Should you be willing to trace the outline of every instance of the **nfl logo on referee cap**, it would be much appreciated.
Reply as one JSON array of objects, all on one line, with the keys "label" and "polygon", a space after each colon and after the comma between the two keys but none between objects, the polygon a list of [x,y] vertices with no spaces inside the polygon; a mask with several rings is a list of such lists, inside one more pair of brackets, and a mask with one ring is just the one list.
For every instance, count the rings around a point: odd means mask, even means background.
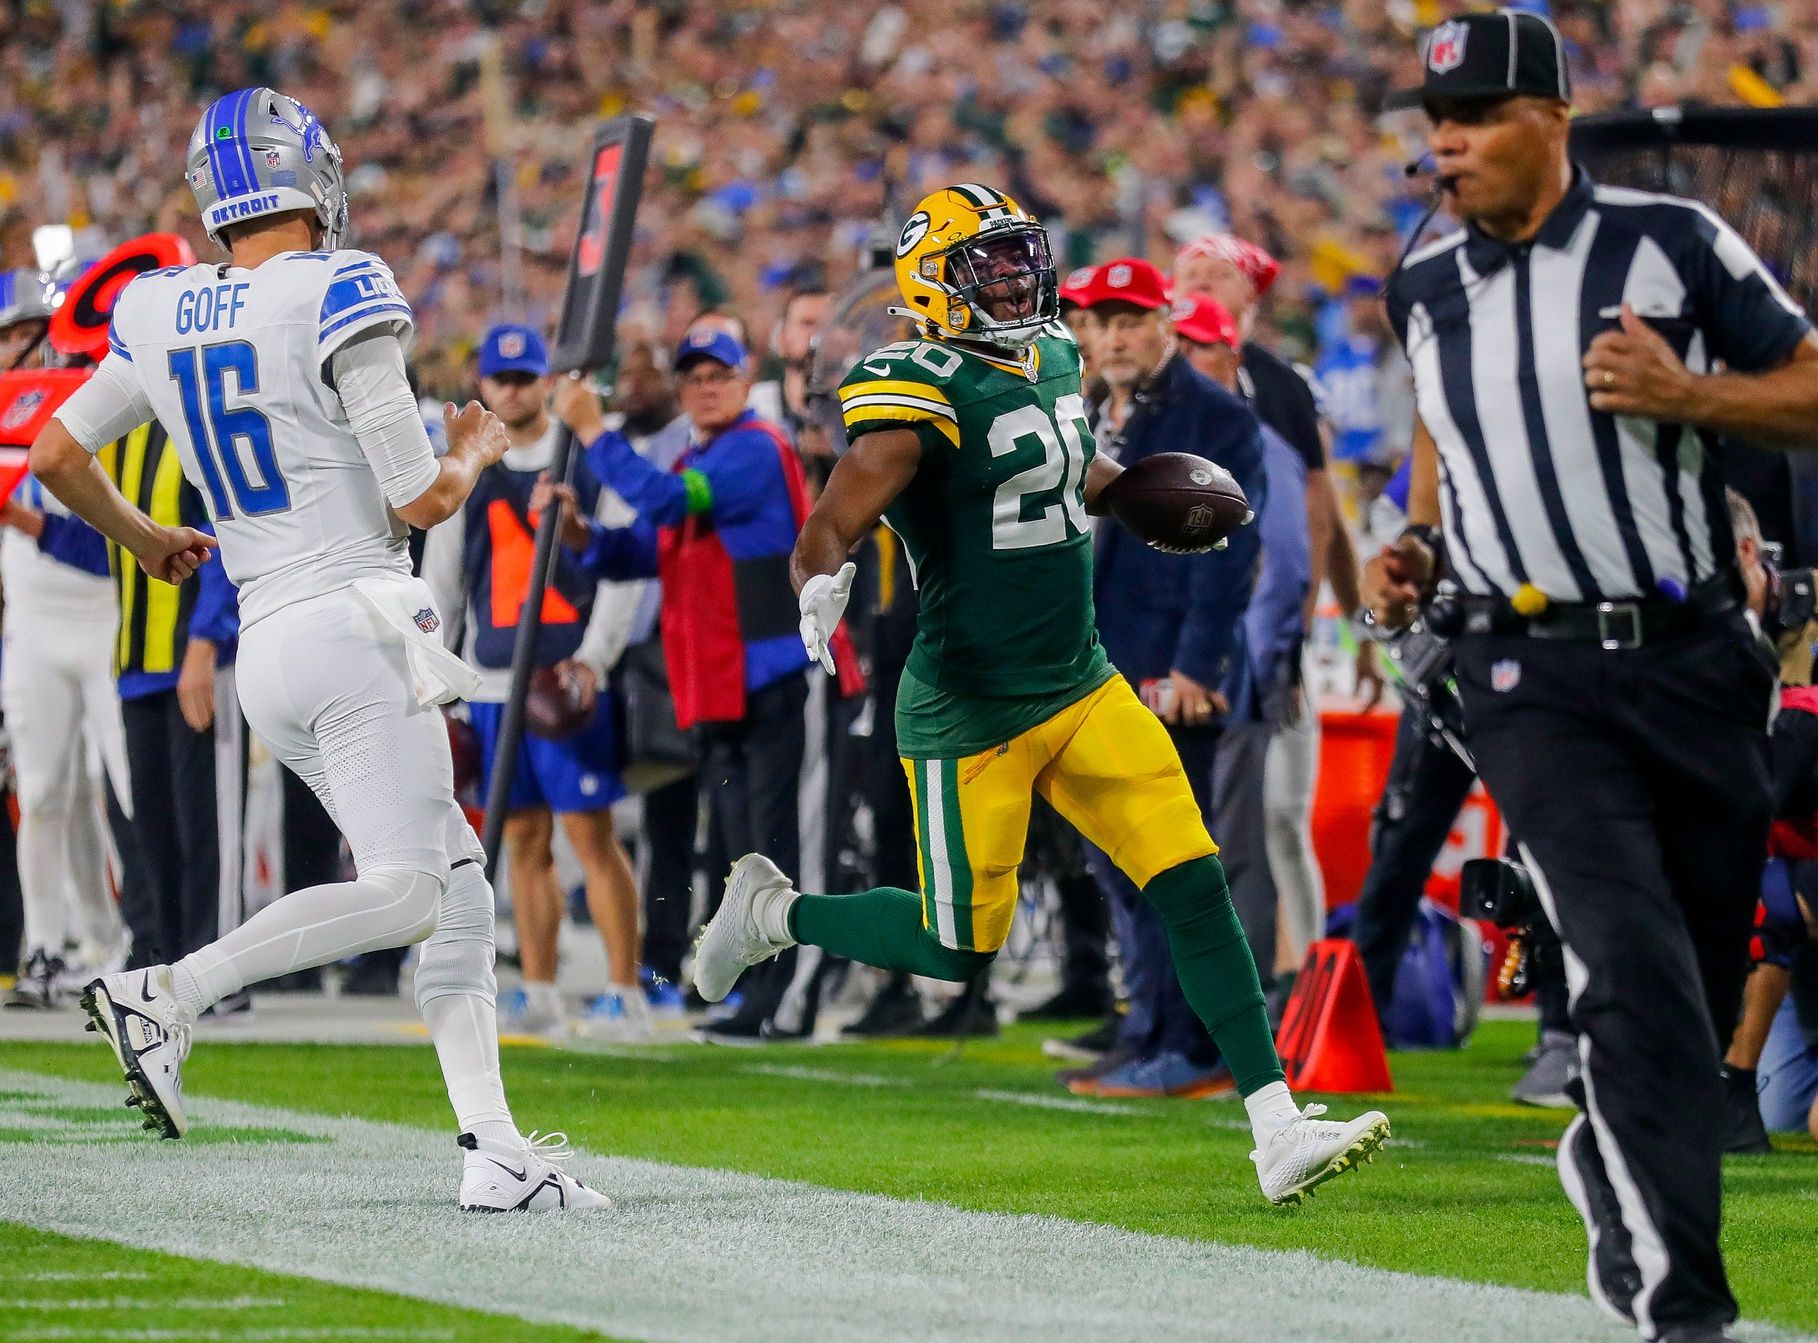
[{"label": "nfl logo on referee cap", "polygon": [[1493,663],[1491,669],[1491,686],[1495,693],[1509,693],[1520,683],[1522,669],[1519,661],[1514,659],[1503,659]]},{"label": "nfl logo on referee cap", "polygon": [[1465,24],[1457,21],[1449,21],[1435,29],[1429,42],[1427,64],[1433,72],[1443,74],[1457,68],[1464,60],[1468,29]]}]

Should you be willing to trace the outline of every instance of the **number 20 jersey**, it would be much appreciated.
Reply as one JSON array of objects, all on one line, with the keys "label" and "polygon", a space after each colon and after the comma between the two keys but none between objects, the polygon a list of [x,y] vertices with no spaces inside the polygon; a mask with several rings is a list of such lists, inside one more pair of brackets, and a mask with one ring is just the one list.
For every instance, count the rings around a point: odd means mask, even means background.
[{"label": "number 20 jersey", "polygon": [[406,526],[395,518],[328,379],[330,357],[351,340],[378,328],[392,331],[407,346],[413,327],[410,310],[385,263],[367,252],[283,252],[253,269],[201,264],[147,272],[123,289],[112,314],[109,354],[129,361],[139,384],[180,453],[185,475],[203,496],[215,525],[226,573],[239,586],[242,621],[247,626],[282,606],[382,573],[409,573]]},{"label": "number 20 jersey", "polygon": [[1065,328],[1055,323],[1041,332],[1023,364],[926,338],[884,347],[854,366],[838,390],[848,441],[870,432],[914,427],[923,441],[923,457],[917,475],[884,515],[908,552],[919,594],[919,625],[907,668],[921,683],[955,695],[1032,700],[1088,690],[1104,679],[1107,663],[1096,632],[1093,604],[1091,534],[1084,502],[1085,468],[1096,450],[1083,403],[1078,348]]}]

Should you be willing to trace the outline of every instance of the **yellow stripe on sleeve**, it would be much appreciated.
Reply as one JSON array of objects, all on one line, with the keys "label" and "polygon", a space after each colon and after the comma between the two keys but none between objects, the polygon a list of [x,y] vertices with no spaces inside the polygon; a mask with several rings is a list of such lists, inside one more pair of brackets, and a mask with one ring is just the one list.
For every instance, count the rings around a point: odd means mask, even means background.
[{"label": "yellow stripe on sleeve", "polygon": [[902,380],[877,380],[842,386],[838,391],[843,403],[859,397],[875,395],[891,395],[936,402],[951,409],[951,403],[940,388],[925,383]]},{"label": "yellow stripe on sleeve", "polygon": [[960,446],[960,431],[956,420],[948,418],[926,407],[918,407],[881,399],[861,405],[848,405],[844,410],[844,422],[849,430],[861,424],[882,421],[899,421],[928,424],[940,431],[956,449]]}]

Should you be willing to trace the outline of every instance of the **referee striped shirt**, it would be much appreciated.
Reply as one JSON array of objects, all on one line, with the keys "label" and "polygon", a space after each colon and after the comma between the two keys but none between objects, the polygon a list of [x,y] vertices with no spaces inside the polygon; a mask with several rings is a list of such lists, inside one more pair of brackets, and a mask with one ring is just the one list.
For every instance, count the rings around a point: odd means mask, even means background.
[{"label": "referee striped shirt", "polygon": [[1507,596],[1529,583],[1557,602],[1621,600],[1697,584],[1734,565],[1715,436],[1690,427],[1593,411],[1580,360],[1598,333],[1619,329],[1623,302],[1662,334],[1695,373],[1721,365],[1737,372],[1764,372],[1788,359],[1811,325],[1738,234],[1705,206],[1679,198],[1595,184],[1578,168],[1571,188],[1531,242],[1508,246],[1469,226],[1413,252],[1390,280],[1386,296],[1389,316],[1413,366],[1419,414],[1439,449],[1446,555],[1453,578],[1469,593]]}]

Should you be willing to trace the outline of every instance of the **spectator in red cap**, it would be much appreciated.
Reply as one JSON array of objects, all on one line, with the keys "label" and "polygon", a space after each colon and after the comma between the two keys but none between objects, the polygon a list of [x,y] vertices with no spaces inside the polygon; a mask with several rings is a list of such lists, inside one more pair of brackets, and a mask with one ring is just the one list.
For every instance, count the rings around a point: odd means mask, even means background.
[{"label": "spectator in red cap", "polygon": [[1088,298],[1101,269],[1097,266],[1084,266],[1071,271],[1063,280],[1058,291],[1061,319],[1071,330],[1079,347],[1082,365],[1082,384],[1088,388],[1093,386],[1096,375],[1094,364],[1094,339],[1099,320],[1088,304]]},{"label": "spectator in red cap", "polygon": [[[1100,528],[1095,544],[1094,595],[1101,642],[1150,708],[1168,725],[1204,812],[1211,814],[1213,759],[1220,729],[1244,662],[1242,622],[1254,582],[1260,546],[1256,527],[1239,528],[1226,551],[1194,556],[1161,555],[1121,528]],[[1171,324],[1169,292],[1160,270],[1142,259],[1122,258],[1105,263],[1075,292],[1096,323],[1095,356],[1102,387],[1088,405],[1099,450],[1125,465],[1162,451],[1188,451],[1213,459],[1232,472],[1258,511],[1266,495],[1258,420],[1241,399],[1195,371],[1180,350]],[[1125,987],[1131,1004],[1112,1050],[1094,1066],[1063,1077],[1076,1093],[1124,1096],[1205,1096],[1230,1085],[1205,1032],[1180,993],[1162,924],[1104,853],[1089,849],[1088,865],[1107,898],[1125,957]],[[1272,957],[1272,937],[1257,944]]]}]

